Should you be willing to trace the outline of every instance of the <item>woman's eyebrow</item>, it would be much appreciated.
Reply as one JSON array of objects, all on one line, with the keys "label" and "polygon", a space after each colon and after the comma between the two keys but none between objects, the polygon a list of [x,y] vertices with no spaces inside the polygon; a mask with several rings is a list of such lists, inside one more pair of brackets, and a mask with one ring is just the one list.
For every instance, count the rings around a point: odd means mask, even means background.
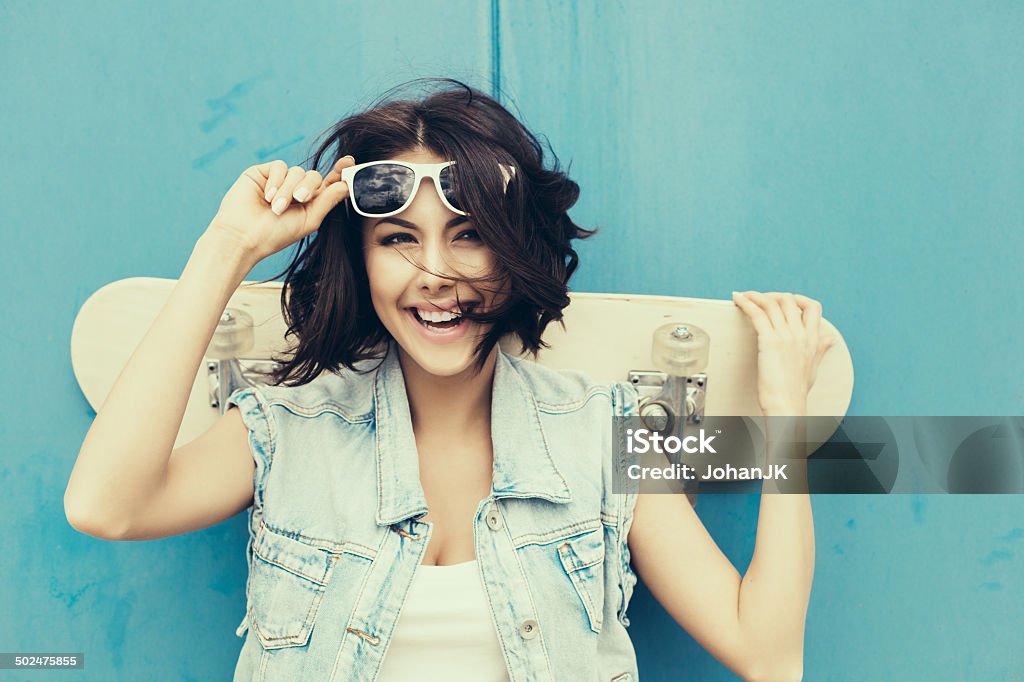
[{"label": "woman's eyebrow", "polygon": [[[415,230],[420,230],[419,226],[412,222],[394,216],[383,218],[373,225],[374,228],[386,223],[391,223],[403,227]],[[446,223],[445,229],[449,229],[469,220],[466,216],[457,216]]]}]

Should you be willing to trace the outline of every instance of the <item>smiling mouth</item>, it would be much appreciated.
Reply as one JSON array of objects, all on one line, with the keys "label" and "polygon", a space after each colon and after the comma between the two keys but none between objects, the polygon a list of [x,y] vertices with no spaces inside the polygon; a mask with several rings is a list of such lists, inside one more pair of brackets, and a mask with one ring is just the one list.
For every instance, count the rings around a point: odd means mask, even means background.
[{"label": "smiling mouth", "polygon": [[[416,321],[426,328],[430,329],[443,330],[452,329],[461,325],[465,321],[461,314],[457,314],[452,317],[450,313],[444,313],[433,316],[437,319],[428,320],[424,319],[416,308],[409,309]],[[452,319],[443,319],[450,317]]]}]

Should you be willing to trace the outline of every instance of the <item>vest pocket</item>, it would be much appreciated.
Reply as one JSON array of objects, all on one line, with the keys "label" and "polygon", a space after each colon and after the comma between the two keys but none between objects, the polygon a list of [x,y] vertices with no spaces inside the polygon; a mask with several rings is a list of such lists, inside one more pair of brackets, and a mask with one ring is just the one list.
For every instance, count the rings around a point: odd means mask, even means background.
[{"label": "vest pocket", "polygon": [[591,630],[597,633],[601,633],[604,607],[604,572],[605,550],[603,539],[603,529],[598,529],[571,539],[564,540],[557,543],[559,558],[581,601],[587,615]]},{"label": "vest pocket", "polygon": [[253,545],[253,563],[250,568],[249,621],[262,646],[267,649],[305,645],[309,640],[317,612],[334,565],[334,557],[325,551],[261,526]]}]

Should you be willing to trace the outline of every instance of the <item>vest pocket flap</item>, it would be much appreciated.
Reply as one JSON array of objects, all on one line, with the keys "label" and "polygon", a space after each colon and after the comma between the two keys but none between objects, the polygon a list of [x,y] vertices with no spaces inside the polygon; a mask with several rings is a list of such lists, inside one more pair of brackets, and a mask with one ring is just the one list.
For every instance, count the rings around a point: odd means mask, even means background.
[{"label": "vest pocket flap", "polygon": [[250,627],[265,649],[305,645],[309,640],[320,604],[323,598],[333,565],[333,556],[325,551],[262,527],[256,537],[253,547],[254,562],[250,568],[248,619]]},{"label": "vest pocket flap", "polygon": [[325,551],[271,530],[264,525],[256,538],[253,550],[257,556],[267,562],[320,585],[326,585],[331,565],[331,555]]},{"label": "vest pocket flap", "polygon": [[601,528],[571,539],[560,541],[558,545],[559,555],[564,568],[569,573],[588,568],[604,561],[605,550]]},{"label": "vest pocket flap", "polygon": [[602,530],[598,529],[557,543],[559,558],[563,567],[578,595],[585,610],[592,631],[600,633],[602,627],[604,603],[604,571],[605,549]]}]

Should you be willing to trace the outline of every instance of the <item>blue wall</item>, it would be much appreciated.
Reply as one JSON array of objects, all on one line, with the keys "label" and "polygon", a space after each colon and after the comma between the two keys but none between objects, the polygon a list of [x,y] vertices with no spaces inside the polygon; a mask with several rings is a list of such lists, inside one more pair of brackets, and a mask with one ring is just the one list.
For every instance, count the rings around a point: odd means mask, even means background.
[{"label": "blue wall", "polygon": [[[64,519],[61,496],[92,415],[70,371],[69,338],[74,317],[86,296],[110,280],[139,275],[176,277],[227,188],[247,165],[275,158],[300,163],[319,131],[399,82],[421,75],[449,75],[502,95],[534,130],[545,135],[583,189],[573,218],[603,231],[584,245],[576,289],[727,298],[734,289],[797,291],[819,299],[850,345],[857,373],[852,415],[1024,414],[1020,256],[1024,249],[1024,79],[1024,6],[1011,2],[550,2],[271,3],[253,0],[243,3],[0,3],[0,63],[3,67],[2,208],[4,314],[0,350],[10,398],[0,416],[0,524],[3,528],[0,640],[4,651],[85,651],[88,679],[229,679],[241,642],[233,634],[244,608],[245,514],[201,532],[154,542],[108,543],[73,532]],[[807,680],[1020,680],[1024,673],[1020,633],[1024,624],[1024,497],[814,497],[818,565],[807,625]],[[640,585],[632,604],[632,631],[644,680],[736,679],[682,632]],[[742,573],[752,554],[758,499],[705,496],[697,511]],[[283,253],[257,267],[252,278],[271,276],[287,262]]]}]

